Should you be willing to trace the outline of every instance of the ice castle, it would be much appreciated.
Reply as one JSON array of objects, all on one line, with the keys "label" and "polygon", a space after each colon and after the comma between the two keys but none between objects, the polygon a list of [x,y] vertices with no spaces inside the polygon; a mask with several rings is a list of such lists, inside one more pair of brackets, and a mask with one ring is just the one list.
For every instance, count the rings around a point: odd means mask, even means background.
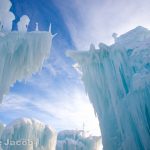
[{"label": "ice castle", "polygon": [[118,37],[117,38],[117,34],[113,34],[115,41],[114,45],[109,46],[103,43],[99,44],[99,49],[95,49],[92,44],[89,51],[68,52],[67,54],[75,60],[79,65],[82,72],[82,79],[84,83],[86,91],[90,99],[96,113],[98,117],[102,135],[103,150],[146,150],[150,149],[150,82],[150,31],[140,26]]},{"label": "ice castle", "polygon": [[2,56],[0,59],[0,103],[2,100],[4,95],[8,93],[10,86],[11,86],[18,80],[24,80],[28,77],[40,70],[45,59],[48,58],[50,51],[52,39],[54,35],[51,34],[51,27],[50,25],[49,32],[42,32],[38,30],[38,23],[36,23],[36,27],[35,31],[29,32],[27,32],[30,19],[25,15],[20,18],[20,20],[17,25],[18,27],[18,31],[11,31],[12,29],[12,22],[15,18],[13,13],[8,10],[10,9],[12,4],[9,0],[3,0],[0,7],[0,56]]}]

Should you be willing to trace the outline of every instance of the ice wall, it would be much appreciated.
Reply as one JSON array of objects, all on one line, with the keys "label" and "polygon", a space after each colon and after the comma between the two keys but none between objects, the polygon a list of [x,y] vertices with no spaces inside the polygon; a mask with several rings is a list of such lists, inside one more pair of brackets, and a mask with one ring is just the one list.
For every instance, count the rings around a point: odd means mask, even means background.
[{"label": "ice wall", "polygon": [[57,142],[56,150],[100,150],[100,137],[92,136],[85,137],[84,134],[84,132],[82,131],[68,130],[64,130],[66,131],[62,131],[58,133]]},{"label": "ice wall", "polygon": [[44,124],[39,121],[34,119],[23,118],[21,119],[15,120],[15,121],[8,125],[6,127],[3,132],[1,137],[2,147],[3,150],[55,150],[56,147],[56,143],[57,135],[54,129],[53,129],[49,126]]},{"label": "ice wall", "polygon": [[17,80],[24,80],[28,77],[40,70],[45,59],[49,56],[52,38],[53,37],[51,33],[49,32],[45,32],[36,31],[32,32],[10,32],[5,35],[6,36],[0,37],[0,101],[2,101],[3,97],[3,95],[7,93],[9,90],[10,86],[12,86],[16,81]]},{"label": "ice wall", "polygon": [[138,27],[117,38],[115,35],[115,44],[108,46],[101,43],[98,50],[94,50],[93,48],[89,51],[72,52],[68,52],[67,56],[68,55],[78,62],[81,70],[83,74],[82,79],[85,85],[86,92],[87,92],[99,119],[102,135],[102,139],[104,150],[146,150],[150,149],[150,31],[142,27]]}]

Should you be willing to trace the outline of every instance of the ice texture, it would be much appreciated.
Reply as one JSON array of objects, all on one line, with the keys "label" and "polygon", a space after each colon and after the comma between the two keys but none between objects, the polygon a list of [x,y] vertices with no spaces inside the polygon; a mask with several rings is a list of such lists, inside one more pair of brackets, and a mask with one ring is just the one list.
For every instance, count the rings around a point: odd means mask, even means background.
[{"label": "ice texture", "polygon": [[79,63],[80,69],[82,72],[82,79],[84,83],[86,92],[87,92],[95,111],[98,116],[101,130],[102,137],[102,141],[104,150],[150,150],[150,31],[140,26],[118,37],[114,33],[115,42],[112,46],[108,46],[102,43],[99,45],[99,49],[95,50],[92,49],[88,51],[68,52],[67,54]]},{"label": "ice texture", "polygon": [[[6,31],[11,31],[12,29],[12,22],[15,18],[14,14],[11,12],[10,13],[10,9],[12,5],[10,1],[11,0],[0,0],[0,32],[1,30]],[[3,25],[3,29],[1,29],[2,27]]]},{"label": "ice texture", "polygon": [[4,124],[0,122],[0,138],[1,136],[3,131],[5,127],[5,125]]},{"label": "ice texture", "polygon": [[87,138],[84,134],[84,131],[72,130],[65,130],[63,131],[62,131],[58,133],[57,142],[56,150],[100,150],[100,137],[92,136],[87,136]]},{"label": "ice texture", "polygon": [[31,32],[9,32],[5,35],[4,36],[0,36],[0,101],[2,101],[3,97],[9,90],[10,86],[12,86],[17,80],[22,81],[20,80],[24,80],[29,77],[34,73],[35,73],[41,69],[44,61],[49,56],[51,45],[51,43],[53,36],[50,32],[46,32],[35,31]]},{"label": "ice texture", "polygon": [[3,150],[55,150],[56,146],[57,135],[54,129],[53,130],[50,126],[46,125],[35,119],[23,118],[16,120],[11,123],[5,127],[1,137],[1,141],[2,145],[1,145]]}]

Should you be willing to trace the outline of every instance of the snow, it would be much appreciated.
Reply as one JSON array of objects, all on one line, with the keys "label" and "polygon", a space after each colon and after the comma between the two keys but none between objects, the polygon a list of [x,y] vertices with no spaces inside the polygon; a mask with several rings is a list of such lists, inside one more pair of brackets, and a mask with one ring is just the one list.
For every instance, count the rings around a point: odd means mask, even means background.
[{"label": "snow", "polygon": [[56,150],[100,150],[100,137],[92,136],[87,136],[87,138],[84,134],[84,131],[72,130],[65,130],[63,131],[62,131],[58,133],[57,142]]},{"label": "snow", "polygon": [[16,120],[5,127],[1,137],[2,147],[3,150],[9,150],[7,149],[14,150],[55,150],[56,146],[57,135],[54,129],[53,130],[50,126],[46,125],[39,121],[35,119],[23,118]]},{"label": "snow", "polygon": [[17,80],[21,81],[33,75],[31,74],[38,72],[42,67],[43,63],[48,57],[50,52],[51,44],[51,43],[53,36],[50,32],[46,32],[35,31],[31,32],[8,32],[4,37],[0,37],[0,56],[2,56],[0,60],[0,101],[2,101],[4,95],[8,93],[9,91],[10,86],[12,86]]},{"label": "snow", "polygon": [[115,150],[113,149],[134,150],[149,149],[150,134],[150,110],[149,112],[150,104],[150,31],[140,26],[136,28],[119,37],[115,36],[115,42],[112,46],[108,46],[102,43],[99,45],[99,49],[93,51],[93,48],[88,51],[68,52],[67,54],[75,60],[79,65],[82,72],[82,79],[84,83],[86,91],[93,105],[94,109],[97,114],[99,119],[102,136],[102,141],[104,149]]}]

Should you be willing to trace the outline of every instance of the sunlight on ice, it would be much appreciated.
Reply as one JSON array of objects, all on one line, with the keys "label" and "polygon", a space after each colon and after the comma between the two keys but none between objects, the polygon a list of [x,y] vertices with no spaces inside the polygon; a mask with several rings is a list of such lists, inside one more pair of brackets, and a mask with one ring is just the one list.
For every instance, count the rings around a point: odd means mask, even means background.
[{"label": "sunlight on ice", "polygon": [[150,31],[140,26],[136,28],[119,37],[114,32],[113,36],[115,41],[114,45],[108,46],[103,43],[99,44],[99,49],[97,50],[90,46],[90,51],[67,52],[67,54],[75,60],[79,65],[82,72],[82,79],[85,85],[86,91],[90,99],[97,114],[99,119],[102,137],[102,141],[104,149],[108,150],[121,149],[126,150],[149,149],[150,134],[150,110],[149,112],[150,104]]}]

